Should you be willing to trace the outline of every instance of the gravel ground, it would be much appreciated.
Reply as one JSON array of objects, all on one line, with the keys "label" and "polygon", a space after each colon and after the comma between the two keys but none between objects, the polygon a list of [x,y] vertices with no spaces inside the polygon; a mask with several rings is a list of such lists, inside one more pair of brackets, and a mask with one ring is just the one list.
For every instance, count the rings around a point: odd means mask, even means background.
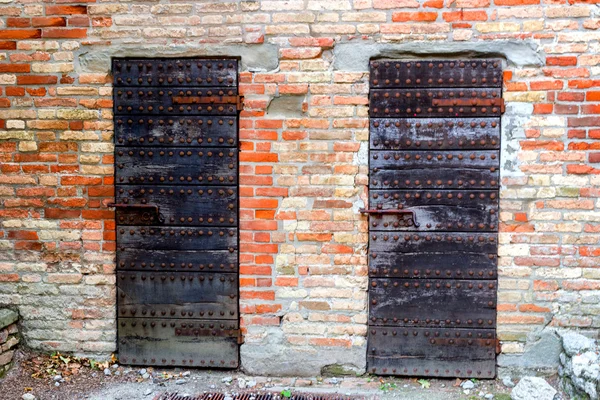
[{"label": "gravel ground", "polygon": [[32,378],[31,363],[26,362],[39,354],[19,351],[17,355],[17,362],[4,379],[0,379],[0,399],[13,400],[20,400],[25,393],[32,393],[37,400],[152,400],[164,392],[192,395],[207,392],[220,392],[229,393],[252,392],[260,393],[269,392],[280,393],[287,388],[293,392],[339,394],[356,396],[360,399],[461,400],[484,400],[492,395],[498,400],[509,400],[510,389],[497,380],[474,381],[473,388],[466,390],[458,385],[457,380],[437,379],[423,380],[399,378],[362,377],[314,378],[284,378],[250,377],[235,371],[212,371],[193,369],[158,369],[111,365],[106,372],[85,367],[80,369],[77,375],[65,376],[62,380],[49,373],[40,378]]}]

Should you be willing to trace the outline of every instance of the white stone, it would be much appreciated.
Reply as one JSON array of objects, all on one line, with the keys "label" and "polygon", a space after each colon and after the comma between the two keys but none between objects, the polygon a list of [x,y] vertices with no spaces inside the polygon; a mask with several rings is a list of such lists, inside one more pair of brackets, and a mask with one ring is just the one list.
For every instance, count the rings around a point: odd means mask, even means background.
[{"label": "white stone", "polygon": [[544,379],[537,377],[523,377],[511,392],[511,400],[553,400],[557,392],[554,388],[547,383]]}]

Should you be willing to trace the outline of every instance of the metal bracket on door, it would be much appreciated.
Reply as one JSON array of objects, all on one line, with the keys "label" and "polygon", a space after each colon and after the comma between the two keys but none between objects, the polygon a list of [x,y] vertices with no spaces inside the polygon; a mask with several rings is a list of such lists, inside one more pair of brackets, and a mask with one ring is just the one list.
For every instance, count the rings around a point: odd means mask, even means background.
[{"label": "metal bracket on door", "polygon": [[358,211],[363,214],[386,214],[390,215],[394,214],[398,215],[399,214],[409,214],[412,216],[412,220],[415,227],[419,227],[420,225],[417,221],[417,219],[415,211],[411,210],[400,210],[390,209],[386,210],[378,209],[366,209],[362,208]]}]

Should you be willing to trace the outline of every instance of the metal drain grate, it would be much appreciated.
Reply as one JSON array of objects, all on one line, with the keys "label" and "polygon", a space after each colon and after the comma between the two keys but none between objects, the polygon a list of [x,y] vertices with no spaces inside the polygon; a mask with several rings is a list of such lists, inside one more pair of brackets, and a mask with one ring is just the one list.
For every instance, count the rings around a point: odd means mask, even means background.
[{"label": "metal drain grate", "polygon": [[[155,399],[156,400],[223,400],[226,398],[236,400],[286,400],[281,395],[274,393],[244,393],[240,394],[210,393],[206,393],[191,397],[186,395],[181,395],[177,393],[166,393]],[[353,400],[364,399],[364,397],[348,396],[334,394],[328,395],[305,394],[300,393],[294,394],[288,400]]]}]

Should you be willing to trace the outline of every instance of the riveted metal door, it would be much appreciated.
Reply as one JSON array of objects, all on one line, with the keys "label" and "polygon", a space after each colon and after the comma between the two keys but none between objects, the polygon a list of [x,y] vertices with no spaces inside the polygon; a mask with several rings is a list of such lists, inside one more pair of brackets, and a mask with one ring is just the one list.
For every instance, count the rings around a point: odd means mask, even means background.
[{"label": "riveted metal door", "polygon": [[490,378],[495,377],[498,207],[499,197],[500,116],[503,111],[501,63],[497,60],[469,60],[413,61],[375,60],[370,63],[370,95],[369,208],[360,211],[369,215],[369,312],[368,357],[369,371],[376,374],[426,376]]},{"label": "riveted metal door", "polygon": [[235,368],[239,365],[238,252],[238,114],[242,104],[237,89],[237,59],[126,59],[113,59],[115,134],[115,197],[117,240],[117,300],[119,361],[124,364]]}]

